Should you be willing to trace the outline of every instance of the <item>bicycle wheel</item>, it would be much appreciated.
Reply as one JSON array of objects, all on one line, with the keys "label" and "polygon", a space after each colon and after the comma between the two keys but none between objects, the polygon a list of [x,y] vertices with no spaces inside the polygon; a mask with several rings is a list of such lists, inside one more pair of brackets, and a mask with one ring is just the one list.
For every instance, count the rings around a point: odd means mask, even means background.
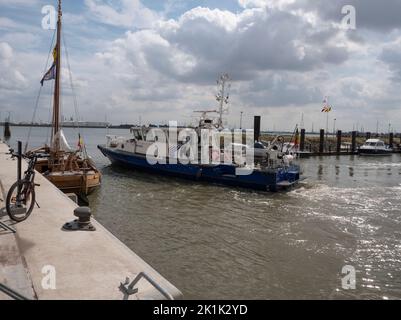
[{"label": "bicycle wheel", "polygon": [[[9,191],[7,195],[6,202],[6,210],[8,214],[11,219],[17,222],[21,222],[27,219],[31,213],[34,207],[35,203],[35,192],[33,183],[26,181],[16,181],[12,186]],[[20,192],[17,191],[20,190]]]}]

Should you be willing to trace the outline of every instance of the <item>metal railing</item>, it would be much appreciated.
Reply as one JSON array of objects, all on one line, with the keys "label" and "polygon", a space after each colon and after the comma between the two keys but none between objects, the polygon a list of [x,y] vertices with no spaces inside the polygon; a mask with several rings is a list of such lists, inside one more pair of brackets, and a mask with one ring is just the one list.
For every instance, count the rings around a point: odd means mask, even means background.
[{"label": "metal railing", "polygon": [[153,279],[150,276],[143,272],[140,272],[136,277],[129,285],[129,278],[127,278],[124,284],[122,282],[120,285],[120,289],[124,294],[124,299],[128,299],[128,297],[134,294],[138,293],[139,289],[133,287],[138,283],[143,277],[168,300],[174,300],[174,298],[168,291],[163,288]]},{"label": "metal railing", "polygon": [[13,233],[16,233],[16,230],[11,227],[10,227],[4,223],[0,221],[0,227],[4,229],[5,230],[7,230]]},{"label": "metal railing", "polygon": [[15,300],[29,300],[29,299],[12,289],[1,283],[0,284],[0,291],[4,293],[10,297]]}]

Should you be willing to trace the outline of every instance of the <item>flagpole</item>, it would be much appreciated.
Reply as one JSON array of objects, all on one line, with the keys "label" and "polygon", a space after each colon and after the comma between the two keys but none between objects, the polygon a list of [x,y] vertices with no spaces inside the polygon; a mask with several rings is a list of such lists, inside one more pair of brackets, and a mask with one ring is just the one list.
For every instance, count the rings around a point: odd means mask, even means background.
[{"label": "flagpole", "polygon": [[326,146],[328,142],[328,138],[329,124],[329,112],[326,112],[327,116],[326,117]]},{"label": "flagpole", "polygon": [[326,148],[327,150],[328,142],[328,136],[329,120],[329,98],[327,95],[325,98],[325,104],[326,120],[326,135],[325,142]]},{"label": "flagpole", "polygon": [[[60,88],[61,66],[61,18],[62,14],[61,7],[61,0],[59,0],[58,7],[57,35],[56,52],[56,75],[55,80],[54,99],[53,122],[53,131],[52,140],[59,130],[60,112]],[[60,146],[56,145],[56,150],[57,152]]]}]

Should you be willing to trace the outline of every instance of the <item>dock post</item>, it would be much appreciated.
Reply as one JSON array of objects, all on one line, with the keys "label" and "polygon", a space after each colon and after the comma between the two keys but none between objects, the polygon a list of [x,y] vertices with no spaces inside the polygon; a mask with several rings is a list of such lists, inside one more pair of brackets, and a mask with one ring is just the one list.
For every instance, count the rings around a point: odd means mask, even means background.
[{"label": "dock post", "polygon": [[366,140],[372,139],[371,138],[371,132],[367,132],[366,135]]},{"label": "dock post", "polygon": [[[22,171],[21,173],[22,167],[22,142],[20,141],[18,141],[18,151],[17,168],[17,181],[20,182],[22,178]],[[19,183],[17,189],[19,195],[20,192],[20,185]]]},{"label": "dock post", "polygon": [[323,129],[321,129],[320,132],[319,148],[319,152],[321,155],[324,151],[324,144],[325,130]]},{"label": "dock post", "polygon": [[390,148],[393,148],[394,142],[394,135],[395,134],[391,133],[389,135],[389,144]]},{"label": "dock post", "polygon": [[260,137],[261,123],[261,116],[255,116],[254,119],[254,142],[259,141]]},{"label": "dock post", "polygon": [[4,139],[7,140],[11,137],[11,134],[10,125],[8,121],[7,120],[4,124]]},{"label": "dock post", "polygon": [[351,152],[354,153],[356,152],[356,139],[357,133],[358,132],[354,131],[352,133],[352,141]]},{"label": "dock post", "polygon": [[305,137],[306,131],[305,129],[301,129],[300,147],[300,151],[302,152],[305,151]]},{"label": "dock post", "polygon": [[341,152],[341,145],[342,135],[342,131],[340,130],[338,130],[337,135],[337,154],[340,154]]}]

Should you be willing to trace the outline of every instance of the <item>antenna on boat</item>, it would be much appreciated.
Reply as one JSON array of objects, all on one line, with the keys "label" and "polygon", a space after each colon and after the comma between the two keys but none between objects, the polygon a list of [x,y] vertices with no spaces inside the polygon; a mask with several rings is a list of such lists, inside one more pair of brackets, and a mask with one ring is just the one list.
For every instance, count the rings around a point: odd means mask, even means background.
[{"label": "antenna on boat", "polygon": [[228,74],[222,74],[217,81],[217,83],[220,88],[218,94],[216,95],[216,99],[219,103],[219,109],[218,114],[219,112],[219,117],[218,124],[219,128],[223,128],[223,112],[225,111],[224,106],[228,104],[229,98],[229,94],[226,93],[231,86],[228,82],[231,80]]}]

